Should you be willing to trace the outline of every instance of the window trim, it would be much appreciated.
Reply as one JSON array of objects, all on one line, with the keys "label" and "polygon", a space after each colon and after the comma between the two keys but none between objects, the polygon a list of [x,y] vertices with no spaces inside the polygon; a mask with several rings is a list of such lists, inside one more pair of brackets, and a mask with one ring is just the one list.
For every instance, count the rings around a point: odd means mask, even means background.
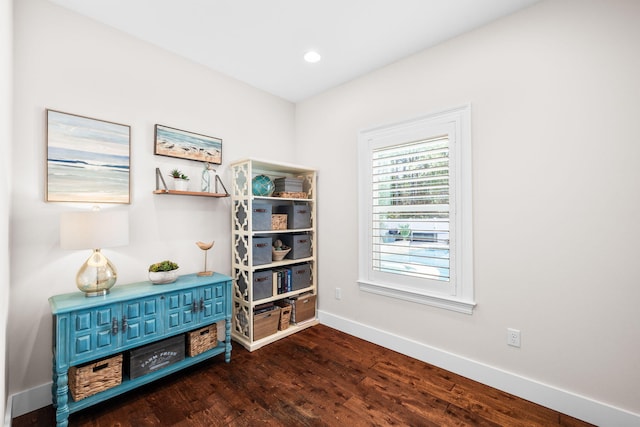
[{"label": "window trim", "polygon": [[[442,308],[471,315],[476,304],[474,300],[473,267],[472,214],[472,196],[471,107],[470,103],[461,106],[417,117],[407,120],[366,129],[359,132],[358,151],[359,185],[359,255],[358,282],[360,290],[380,295]],[[455,232],[454,238],[455,275],[456,279],[446,293],[430,291],[405,283],[393,283],[372,277],[370,266],[372,245],[370,234],[372,213],[371,208],[372,187],[371,178],[371,156],[372,148],[381,144],[400,144],[407,141],[427,138],[434,135],[434,129],[444,126],[452,130],[452,143],[456,145],[453,154],[452,170],[455,196],[450,210],[455,211]]]}]

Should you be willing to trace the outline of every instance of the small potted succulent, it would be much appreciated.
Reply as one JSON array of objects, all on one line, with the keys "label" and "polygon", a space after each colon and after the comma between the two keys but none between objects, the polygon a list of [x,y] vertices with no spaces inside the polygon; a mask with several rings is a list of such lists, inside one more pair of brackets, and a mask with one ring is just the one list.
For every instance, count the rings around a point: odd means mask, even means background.
[{"label": "small potted succulent", "polygon": [[174,189],[178,191],[188,191],[189,180],[188,176],[183,173],[178,169],[174,169],[170,172],[170,176],[174,178]]},{"label": "small potted succulent", "polygon": [[165,284],[172,283],[176,281],[178,277],[178,264],[169,260],[165,260],[150,265],[148,270],[149,274],[149,279],[152,283],[157,284]]}]

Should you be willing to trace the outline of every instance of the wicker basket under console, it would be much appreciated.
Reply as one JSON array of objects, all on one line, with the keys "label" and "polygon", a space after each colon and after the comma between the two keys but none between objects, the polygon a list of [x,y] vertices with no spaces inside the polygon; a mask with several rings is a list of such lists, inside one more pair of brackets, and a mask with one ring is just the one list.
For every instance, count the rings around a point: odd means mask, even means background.
[{"label": "wicker basket under console", "polygon": [[213,324],[188,333],[187,334],[187,352],[188,356],[192,357],[214,348],[218,345],[217,334],[217,324]]},{"label": "wicker basket under console", "polygon": [[121,384],[122,380],[123,355],[121,353],[114,356],[84,365],[70,367],[68,373],[68,383],[71,394],[74,401],[78,401],[102,391],[106,390]]}]

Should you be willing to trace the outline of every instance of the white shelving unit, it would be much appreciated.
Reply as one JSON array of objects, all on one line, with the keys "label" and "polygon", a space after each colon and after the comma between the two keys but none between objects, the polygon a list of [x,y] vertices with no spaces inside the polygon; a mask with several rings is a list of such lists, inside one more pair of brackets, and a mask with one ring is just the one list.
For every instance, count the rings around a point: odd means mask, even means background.
[{"label": "white shelving unit", "polygon": [[[256,306],[304,294],[317,294],[317,271],[316,194],[316,180],[317,174],[315,170],[295,165],[251,159],[245,159],[231,164],[232,178],[232,189],[231,193],[232,205],[231,215],[232,231],[232,273],[233,279],[232,338],[250,351],[254,350],[318,323],[317,314],[311,319],[297,324],[291,323],[288,328],[254,341],[254,310]],[[278,236],[287,234],[308,234],[311,244],[311,257],[293,260],[287,259],[266,264],[253,265],[253,238]],[[253,286],[255,272],[302,263],[309,263],[311,280],[310,286],[290,292],[277,294],[275,288],[270,296],[254,301]],[[253,227],[252,215],[254,203],[267,204],[274,206],[289,204],[297,204],[305,202],[309,207],[311,218],[311,227],[302,229],[255,231]],[[303,179],[303,189],[308,195],[307,199],[295,198],[253,196],[252,181],[256,175],[265,175],[272,179],[285,177],[290,178],[295,177]]]}]

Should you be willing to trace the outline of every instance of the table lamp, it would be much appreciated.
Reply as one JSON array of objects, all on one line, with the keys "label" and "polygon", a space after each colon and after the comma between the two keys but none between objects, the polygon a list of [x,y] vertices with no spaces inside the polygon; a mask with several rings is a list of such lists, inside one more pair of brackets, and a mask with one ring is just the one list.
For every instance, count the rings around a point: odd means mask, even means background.
[{"label": "table lamp", "polygon": [[121,246],[128,244],[129,236],[129,225],[127,212],[119,211],[108,212],[93,211],[89,212],[66,212],[61,215],[60,230],[60,244],[62,249],[92,249],[93,253],[81,267],[76,276],[77,287],[88,297],[105,295],[109,293],[109,289],[115,285],[117,278],[117,271],[115,267],[101,252],[102,248]]}]

